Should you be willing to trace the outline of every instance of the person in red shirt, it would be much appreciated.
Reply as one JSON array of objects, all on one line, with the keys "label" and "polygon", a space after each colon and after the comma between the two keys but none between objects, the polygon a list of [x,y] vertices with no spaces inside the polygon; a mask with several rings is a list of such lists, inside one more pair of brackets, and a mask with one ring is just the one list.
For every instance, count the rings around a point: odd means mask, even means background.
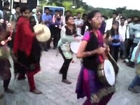
[{"label": "person in red shirt", "polygon": [[16,32],[14,42],[14,53],[17,59],[16,60],[16,67],[18,74],[19,72],[18,80],[22,80],[25,79],[25,74],[26,74],[28,79],[30,90],[30,92],[37,94],[41,94],[41,92],[40,91],[36,89],[34,81],[34,75],[38,72],[40,71],[40,66],[39,61],[40,63],[41,50],[38,42],[36,38],[36,34],[37,35],[43,32],[44,31],[39,31],[38,33],[34,33],[32,28],[33,28],[32,22],[33,18],[30,19],[30,11],[27,7],[23,7],[22,9],[21,7],[21,14],[22,14],[19,18],[17,22]]}]

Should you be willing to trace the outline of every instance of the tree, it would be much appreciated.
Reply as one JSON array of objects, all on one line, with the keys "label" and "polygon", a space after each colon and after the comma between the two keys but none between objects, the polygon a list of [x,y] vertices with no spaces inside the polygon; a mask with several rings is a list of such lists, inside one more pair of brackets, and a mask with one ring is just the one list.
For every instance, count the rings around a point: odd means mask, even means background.
[{"label": "tree", "polygon": [[[115,9],[101,8],[95,8],[89,5],[88,5],[84,2],[82,1],[84,0],[49,0],[49,2],[48,2],[45,0],[39,0],[42,7],[47,5],[50,6],[50,5],[53,6],[58,6],[65,7],[66,10],[70,10],[74,13],[72,14],[76,14],[76,12],[85,12],[86,10],[86,13],[92,10],[98,9],[96,10],[98,10],[104,15],[108,17],[111,17],[113,12],[113,11],[117,11],[118,13],[122,13],[123,16],[128,17],[136,16],[140,16],[140,12],[139,10],[135,10],[127,9],[126,5],[125,7],[120,7]],[[73,6],[77,7],[73,9],[72,6]]]}]

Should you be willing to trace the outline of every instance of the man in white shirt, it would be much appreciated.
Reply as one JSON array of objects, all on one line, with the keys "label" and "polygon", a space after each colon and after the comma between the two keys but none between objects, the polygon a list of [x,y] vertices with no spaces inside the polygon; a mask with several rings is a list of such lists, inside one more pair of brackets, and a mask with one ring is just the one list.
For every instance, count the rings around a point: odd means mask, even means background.
[{"label": "man in white shirt", "polygon": [[37,25],[39,22],[37,16],[37,12],[35,8],[32,10],[32,16],[34,16],[36,23]]},{"label": "man in white shirt", "polygon": [[118,14],[115,10],[112,17],[113,18],[111,18],[106,21],[106,25],[105,32],[106,32],[112,28],[113,21],[117,21],[116,20],[118,16]]},{"label": "man in white shirt", "polygon": [[75,20],[75,24],[77,28],[77,35],[81,35],[82,28],[83,24],[83,19],[81,17],[81,13],[79,11],[77,14],[77,18]]},{"label": "man in white shirt", "polygon": [[120,57],[122,58],[124,54],[125,50],[124,46],[125,48],[124,44],[125,38],[126,29],[125,20],[126,20],[123,16],[120,20],[119,30],[119,34],[121,43],[120,50]]}]

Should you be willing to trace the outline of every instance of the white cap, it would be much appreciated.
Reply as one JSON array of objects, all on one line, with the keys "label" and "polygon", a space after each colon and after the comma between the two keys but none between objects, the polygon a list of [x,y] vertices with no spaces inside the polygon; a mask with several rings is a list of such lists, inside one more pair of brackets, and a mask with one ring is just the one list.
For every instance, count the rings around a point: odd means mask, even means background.
[{"label": "white cap", "polygon": [[35,8],[31,11],[34,13],[36,13],[36,9]]}]

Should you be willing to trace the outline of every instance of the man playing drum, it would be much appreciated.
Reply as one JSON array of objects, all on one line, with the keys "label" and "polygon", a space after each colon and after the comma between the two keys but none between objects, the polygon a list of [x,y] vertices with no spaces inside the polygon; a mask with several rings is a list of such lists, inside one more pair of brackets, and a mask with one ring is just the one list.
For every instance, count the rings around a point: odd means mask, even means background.
[{"label": "man playing drum", "polygon": [[33,32],[31,26],[32,28],[35,24],[33,18],[31,18],[31,24],[29,20],[30,16],[30,11],[27,7],[23,7],[22,9],[21,7],[21,12],[22,16],[18,19],[17,24],[17,28],[14,43],[14,53],[17,58],[17,72],[19,72],[19,76],[18,79],[20,80],[25,79],[25,73],[27,76],[30,89],[30,93],[31,92],[35,94],[41,94],[41,92],[40,91],[36,89],[34,81],[34,75],[38,72],[40,71],[40,63],[39,65],[40,60],[41,50],[39,46],[39,44],[36,38],[36,35],[38,35],[42,33],[44,31],[40,31],[36,33]]}]

